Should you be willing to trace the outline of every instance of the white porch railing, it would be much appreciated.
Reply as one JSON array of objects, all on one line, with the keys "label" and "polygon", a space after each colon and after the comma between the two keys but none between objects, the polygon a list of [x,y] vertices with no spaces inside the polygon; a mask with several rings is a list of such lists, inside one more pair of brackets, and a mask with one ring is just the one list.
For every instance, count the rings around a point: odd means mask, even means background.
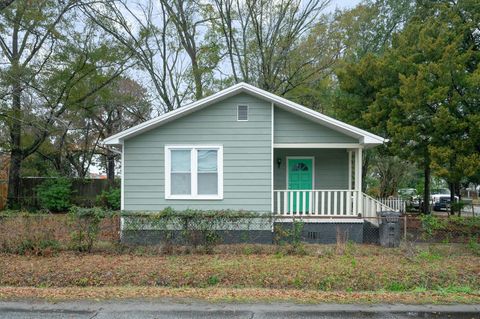
[{"label": "white porch railing", "polygon": [[393,210],[401,213],[405,213],[406,211],[406,200],[396,197],[392,197],[388,198],[377,198],[377,200],[381,202],[383,204],[389,207]]},{"label": "white porch railing", "polygon": [[274,213],[281,216],[342,216],[356,216],[360,213],[359,208],[359,199],[358,201],[359,192],[354,190],[274,190]]},{"label": "white porch railing", "polygon": [[386,205],[380,201],[366,194],[362,193],[362,216],[369,218],[375,217],[376,218],[377,217],[377,213],[381,211],[391,211],[395,209]]},{"label": "white porch railing", "polygon": [[377,217],[377,212],[384,210],[393,210],[379,201],[361,192],[354,190],[274,190],[274,213],[279,216],[294,217],[307,216],[342,217],[356,217],[360,216],[367,217]]}]

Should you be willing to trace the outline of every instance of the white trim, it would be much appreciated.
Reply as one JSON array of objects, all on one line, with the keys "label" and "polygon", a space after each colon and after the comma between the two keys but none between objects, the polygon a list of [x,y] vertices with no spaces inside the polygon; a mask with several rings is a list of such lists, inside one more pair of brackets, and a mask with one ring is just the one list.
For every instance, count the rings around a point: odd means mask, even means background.
[{"label": "white trim", "polygon": [[372,146],[383,144],[386,140],[379,136],[340,121],[278,96],[253,86],[246,83],[239,83],[228,88],[195,102],[172,111],[111,136],[103,141],[104,144],[111,145],[121,144],[121,140],[134,136],[158,126],[190,113],[199,108],[205,107],[211,104],[240,93],[245,92],[262,99],[268,100],[277,106],[305,117],[320,124],[355,138],[358,138],[360,143],[365,145]]},{"label": "white trim", "polygon": [[289,159],[312,159],[312,189],[310,190],[314,190],[315,188],[315,157],[313,156],[286,156],[286,189],[289,190],[290,190],[288,186],[289,182],[289,162],[288,164]]},{"label": "white trim", "polygon": [[[247,104],[238,104],[237,107],[237,121],[240,122],[247,122],[249,119],[249,105]],[[247,110],[247,119],[245,120],[240,120],[239,117],[239,107],[241,106],[246,106]]]},{"label": "white trim", "polygon": [[125,208],[125,199],[124,201],[125,195],[125,179],[124,175],[125,171],[125,146],[122,140],[121,162],[121,210],[123,211]]},{"label": "white trim", "polygon": [[[164,170],[165,178],[165,199],[170,200],[174,199],[181,200],[223,200],[223,145],[191,145],[177,144],[175,145],[165,145],[164,150],[165,172]],[[197,171],[197,150],[203,150],[201,149],[217,150],[217,179],[218,194],[214,195],[200,195],[196,193],[198,192],[197,185],[198,180]],[[171,195],[171,150],[191,150],[191,195]]]},{"label": "white trim", "polygon": [[301,148],[317,148],[338,149],[354,149],[362,147],[362,145],[353,143],[275,143],[273,148],[294,148],[292,149]]},{"label": "white trim", "polygon": [[274,164],[275,166],[274,159],[274,103],[271,103],[271,161],[270,159],[271,167],[271,211],[273,214],[274,210]]}]

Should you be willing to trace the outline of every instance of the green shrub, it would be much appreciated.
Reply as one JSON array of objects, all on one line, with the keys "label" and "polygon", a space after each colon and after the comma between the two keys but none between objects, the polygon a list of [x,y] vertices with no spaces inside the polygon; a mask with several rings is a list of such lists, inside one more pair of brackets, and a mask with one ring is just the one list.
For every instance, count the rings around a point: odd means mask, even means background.
[{"label": "green shrub", "polygon": [[478,241],[478,238],[473,237],[469,239],[468,245],[469,249],[473,252],[472,253],[478,256],[480,256],[480,245]]},{"label": "green shrub", "polygon": [[96,197],[97,205],[98,205],[105,208],[113,210],[120,210],[121,206],[121,192],[120,188],[110,188],[112,189],[102,191],[102,193]]},{"label": "green shrub", "polygon": [[37,187],[37,194],[41,209],[46,209],[53,212],[62,212],[68,210],[71,206],[72,189],[71,188],[71,181],[65,178],[54,178],[45,180],[42,184]]},{"label": "green shrub", "polygon": [[441,230],[444,230],[445,226],[441,219],[437,217],[430,214],[426,215],[421,215],[420,217],[422,224],[422,229],[426,237],[431,237],[435,235],[435,233]]},{"label": "green shrub", "polygon": [[20,254],[21,255],[25,255],[29,252],[33,251],[34,249],[34,241],[33,241],[29,239],[26,239],[22,241],[18,245],[16,253]]},{"label": "green shrub", "polygon": [[395,292],[401,292],[407,290],[407,289],[404,284],[405,283],[397,282],[392,282],[386,287],[388,291]]},{"label": "green shrub", "polygon": [[36,240],[26,239],[21,241],[16,249],[16,253],[22,255],[28,255],[28,254],[40,256],[49,256],[59,251],[60,249],[60,244],[57,240],[51,239],[46,239]]},{"label": "green shrub", "polygon": [[422,251],[417,255],[418,259],[423,260],[430,262],[431,262],[442,259],[442,257],[438,252],[432,251],[428,250],[430,251]]},{"label": "green shrub", "polygon": [[100,231],[100,222],[109,214],[101,208],[82,208],[73,206],[69,212],[69,220],[72,231],[70,235],[71,239],[71,248],[83,252],[91,252]]},{"label": "green shrub", "polygon": [[290,228],[282,225],[275,225],[274,232],[274,244],[279,245],[285,246],[285,252],[289,255],[306,255],[307,253],[304,245],[302,241],[302,234],[304,226],[304,222],[297,220],[293,220]]},{"label": "green shrub", "polygon": [[448,218],[442,218],[430,215],[425,215],[421,217],[422,225],[422,229],[426,237],[429,238],[436,236],[441,236],[446,237],[449,241],[453,238],[468,240],[477,236],[480,232],[480,217],[449,216]]},{"label": "green shrub", "polygon": [[[196,249],[198,246],[202,246],[206,253],[212,253],[216,245],[222,242],[221,230],[250,229],[251,224],[271,221],[270,217],[257,213],[225,210],[223,211],[210,211],[194,210],[176,211],[168,207],[159,212],[134,213],[124,212],[122,213],[124,225],[124,230],[130,231],[143,230],[146,226],[150,229],[162,230],[167,234],[163,240],[167,244],[173,240],[177,243],[191,246]],[[173,239],[173,228],[179,230]]]},{"label": "green shrub", "polygon": [[214,275],[210,276],[207,280],[208,285],[210,286],[214,286],[218,284],[219,284],[220,280],[217,275]]}]

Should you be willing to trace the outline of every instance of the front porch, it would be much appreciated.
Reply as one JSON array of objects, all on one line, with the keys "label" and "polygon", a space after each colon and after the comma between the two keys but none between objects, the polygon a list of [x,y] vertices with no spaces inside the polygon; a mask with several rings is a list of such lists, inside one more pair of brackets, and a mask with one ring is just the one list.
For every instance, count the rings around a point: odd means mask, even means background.
[{"label": "front porch", "polygon": [[289,221],[293,218],[312,219],[334,219],[347,218],[351,219],[376,218],[377,212],[392,209],[361,191],[362,179],[362,147],[355,145],[349,145],[312,145],[308,148],[299,147],[290,144],[288,148],[283,145],[274,149],[274,173],[272,201],[273,213],[281,220]]}]

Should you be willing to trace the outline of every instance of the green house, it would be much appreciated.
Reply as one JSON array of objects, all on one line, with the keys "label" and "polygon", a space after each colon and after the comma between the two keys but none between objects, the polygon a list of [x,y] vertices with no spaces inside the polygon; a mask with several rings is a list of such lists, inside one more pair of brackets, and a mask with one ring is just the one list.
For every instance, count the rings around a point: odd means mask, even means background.
[{"label": "green house", "polygon": [[363,150],[382,144],[385,140],[381,137],[337,120],[246,83],[239,83],[222,91],[123,131],[106,139],[103,143],[122,147],[121,209],[125,211],[158,211],[168,207],[178,210],[192,209],[207,210],[239,210],[275,214],[275,221],[288,223],[295,219],[301,219],[307,223],[318,224],[357,224],[385,209],[384,205],[363,193],[361,189]]}]

